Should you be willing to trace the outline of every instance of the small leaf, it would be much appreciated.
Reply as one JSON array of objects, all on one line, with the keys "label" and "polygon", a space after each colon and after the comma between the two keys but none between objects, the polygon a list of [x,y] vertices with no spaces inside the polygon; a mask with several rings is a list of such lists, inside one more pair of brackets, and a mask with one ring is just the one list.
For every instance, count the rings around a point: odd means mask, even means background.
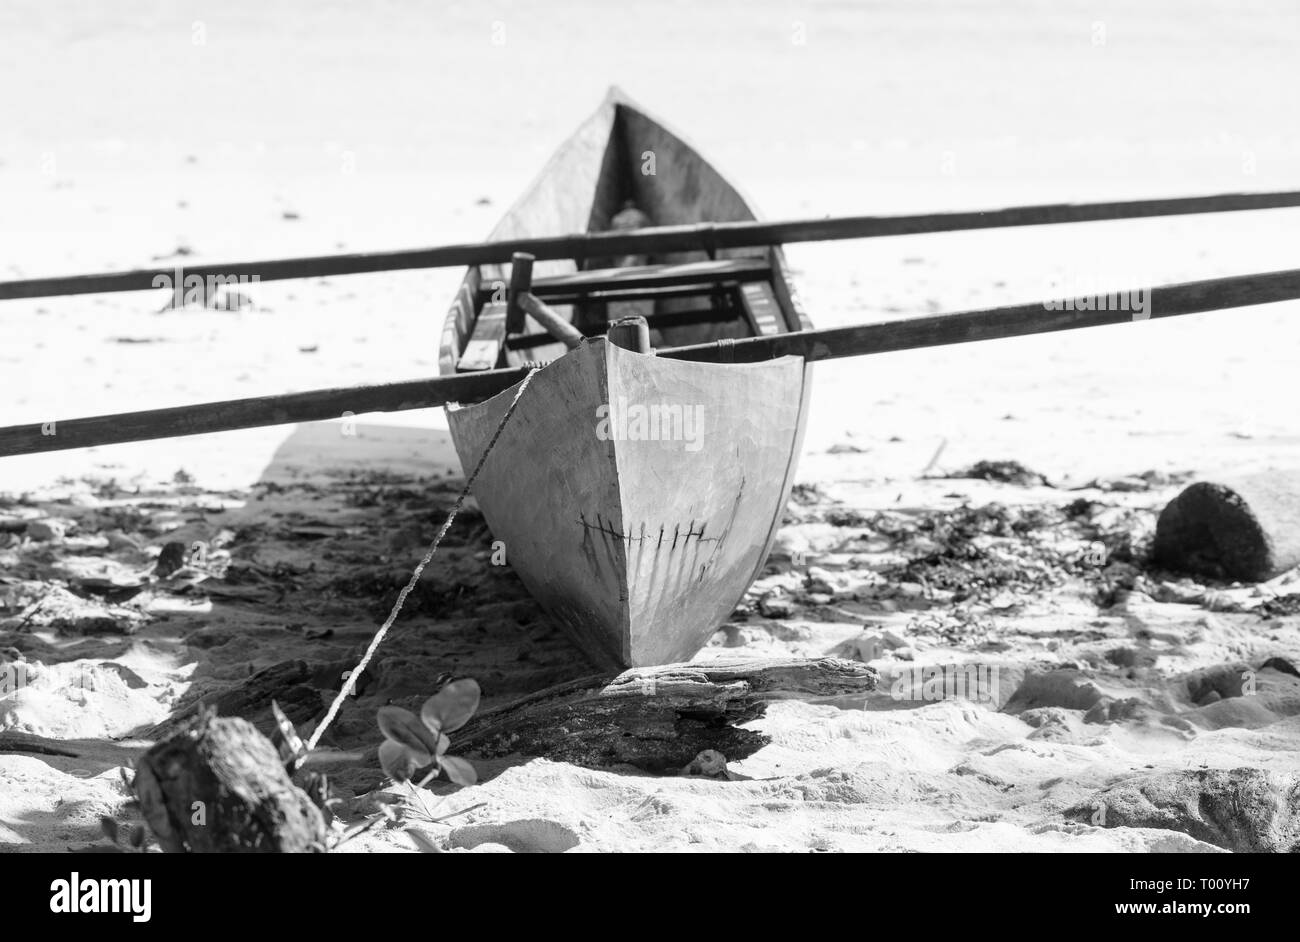
[{"label": "small leaf", "polygon": [[470,762],[460,757],[448,756],[442,756],[440,760],[441,765],[447,776],[452,782],[460,786],[470,786],[477,783],[477,774]]},{"label": "small leaf", "polygon": [[418,766],[407,747],[391,740],[386,740],[379,746],[379,759],[381,767],[394,781],[403,782],[408,781]]},{"label": "small leaf", "polygon": [[442,853],[441,849],[426,835],[419,831],[412,829],[408,829],[406,833],[421,853]]},{"label": "small leaf", "polygon": [[116,845],[119,841],[119,830],[117,822],[112,818],[108,816],[101,816],[100,820],[101,828],[104,834]]},{"label": "small leaf", "polygon": [[438,740],[434,758],[441,758],[446,752],[450,745],[450,741],[448,737],[440,733],[438,736]]},{"label": "small leaf", "polygon": [[403,746],[411,752],[419,767],[431,763],[437,743],[435,736],[425,727],[413,713],[400,707],[386,706],[379,709],[377,716],[378,724],[381,731],[388,740]]},{"label": "small leaf", "polygon": [[480,701],[481,693],[478,683],[472,679],[459,679],[448,684],[424,703],[421,712],[421,718],[429,728],[452,733],[463,726],[472,716],[477,709]]}]

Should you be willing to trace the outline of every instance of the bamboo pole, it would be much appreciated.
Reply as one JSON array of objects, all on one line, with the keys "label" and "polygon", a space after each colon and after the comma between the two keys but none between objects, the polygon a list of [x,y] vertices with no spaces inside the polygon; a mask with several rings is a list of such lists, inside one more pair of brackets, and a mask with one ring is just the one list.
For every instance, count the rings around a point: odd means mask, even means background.
[{"label": "bamboo pole", "polygon": [[[1300,299],[1300,268],[1267,273],[1225,277],[1150,288],[1131,289],[1093,297],[1054,300],[990,309],[948,313],[884,322],[685,346],[659,352],[660,356],[699,361],[755,362],[792,354],[814,361],[849,356],[857,356],[1134,322]],[[1110,310],[1081,310],[1085,305],[1094,307],[1104,299]],[[1131,310],[1134,301],[1141,301],[1144,310]],[[1126,300],[1128,309],[1117,309],[1118,304]]]},{"label": "bamboo pole", "polygon": [[890,216],[860,216],[774,222],[728,222],[587,233],[538,238],[458,244],[400,251],[345,254],[38,278],[0,282],[0,300],[172,288],[178,272],[185,278],[216,279],[254,278],[267,281],[389,271],[508,263],[515,252],[528,252],[538,260],[567,259],[690,251],[708,251],[752,246],[1184,215],[1300,207],[1300,192],[1270,192],[1079,204],[1048,204],[979,211]]},{"label": "bamboo pole", "polygon": [[[1300,299],[1300,268],[1269,273],[1227,277],[1107,294],[1108,310],[1090,310],[1097,298],[1071,299],[1067,302],[1045,302],[687,346],[658,351],[658,356],[687,360],[745,363],[793,354],[814,361],[1126,323]],[[350,414],[430,408],[453,402],[472,402],[488,398],[522,380],[528,370],[517,367],[390,384],[339,388],[19,426],[0,429],[0,457],[334,418]],[[1108,307],[1124,299],[1130,302],[1125,310]],[[1133,301],[1141,302],[1142,310],[1133,310]]]},{"label": "bamboo pole", "polygon": [[388,384],[327,389],[50,422],[0,429],[0,457],[234,430],[239,429],[332,419],[373,412],[390,412],[436,407],[454,401],[475,401],[487,398],[524,378],[526,368],[463,373],[445,377]]}]

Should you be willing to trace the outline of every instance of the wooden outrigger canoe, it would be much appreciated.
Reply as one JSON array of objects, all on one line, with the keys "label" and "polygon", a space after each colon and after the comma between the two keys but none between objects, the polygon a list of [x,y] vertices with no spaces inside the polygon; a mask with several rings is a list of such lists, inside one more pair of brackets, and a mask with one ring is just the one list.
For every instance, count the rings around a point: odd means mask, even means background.
[{"label": "wooden outrigger canoe", "polygon": [[[653,347],[669,347],[798,331],[811,326],[797,306],[780,248],[755,247],[600,260],[537,262],[530,290],[589,338],[569,351],[527,317],[506,325],[509,274],[503,266],[470,267],[451,306],[443,333],[440,366],[443,374],[523,364],[557,357],[536,374],[481,472],[474,493],[487,522],[525,586],[591,658],[619,668],[690,659],[727,618],[765,562],[789,495],[808,411],[811,366],[794,355],[752,364],[689,362],[624,348],[603,337],[607,323],[620,315],[644,315]],[[753,220],[754,210],[729,182],[680,138],[615,91],[563,145],[489,236],[488,242],[619,228]],[[475,467],[518,389],[513,386],[486,401],[447,407],[452,439],[465,468]]]}]

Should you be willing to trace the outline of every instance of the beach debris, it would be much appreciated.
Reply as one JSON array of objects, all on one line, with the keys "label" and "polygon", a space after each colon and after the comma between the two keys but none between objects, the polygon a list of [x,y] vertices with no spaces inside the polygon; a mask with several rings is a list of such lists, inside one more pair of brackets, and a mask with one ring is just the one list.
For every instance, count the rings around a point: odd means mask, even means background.
[{"label": "beach debris", "polygon": [[1191,479],[1195,475],[1192,471],[1167,472],[1156,470],[1148,470],[1137,474],[1106,478],[1095,478],[1084,484],[1069,488],[1073,490],[1093,489],[1119,493],[1145,492],[1183,483]]},{"label": "beach debris", "polygon": [[940,475],[945,479],[977,479],[1011,484],[1024,487],[1042,486],[1054,487],[1045,476],[1028,468],[1019,462],[1012,460],[981,460],[967,469]]},{"label": "beach debris", "polygon": [[254,673],[236,685],[206,694],[191,707],[149,729],[145,734],[150,738],[158,739],[177,734],[178,729],[192,723],[195,715],[212,710],[224,716],[238,716],[248,721],[254,728],[269,734],[276,728],[279,713],[295,722],[304,723],[318,716],[323,706],[321,690],[316,686],[316,675],[311,664],[299,658],[277,663]]},{"label": "beach debris", "polygon": [[132,786],[147,825],[165,852],[181,853],[238,852],[324,852],[327,847],[326,819],[309,795],[292,782],[274,745],[245,719],[218,717],[214,711],[204,710],[187,725],[140,757]]},{"label": "beach debris", "polygon": [[792,617],[794,609],[794,602],[788,595],[773,593],[768,593],[758,600],[758,608],[761,615],[766,618],[779,619]]},{"label": "beach debris", "polygon": [[948,439],[945,437],[941,439],[935,451],[928,462],[921,470],[919,477],[923,479],[936,467],[948,443]]},{"label": "beach debris", "polygon": [[892,631],[885,630],[878,632],[865,631],[845,644],[852,658],[865,663],[882,658],[889,652],[897,652],[905,650],[909,647],[907,642]]},{"label": "beach debris", "polygon": [[[132,827],[128,825],[123,826],[110,816],[105,815],[100,818],[101,829],[113,846],[112,848],[94,848],[94,850],[113,852],[146,852],[147,834],[146,828],[142,825]],[[92,848],[78,848],[79,851],[89,850]]]},{"label": "beach debris", "polygon": [[59,584],[48,584],[34,600],[26,607],[18,618],[17,628],[46,629],[67,635],[133,634],[147,622],[147,616],[136,607],[116,604],[106,598],[82,597]]},{"label": "beach debris", "polygon": [[1164,508],[1157,521],[1153,554],[1154,562],[1169,569],[1212,578],[1255,582],[1266,581],[1300,564],[1300,470],[1270,472],[1215,482],[1201,481],[1188,486]]},{"label": "beach debris", "polygon": [[185,564],[188,548],[184,542],[170,541],[165,543],[158,557],[154,570],[154,574],[157,578],[164,579],[179,571]]},{"label": "beach debris", "polygon": [[717,778],[728,778],[726,756],[716,750],[708,749],[700,752],[692,761],[682,768],[681,774],[685,776],[697,776]]},{"label": "beach debris", "polygon": [[806,506],[821,503],[828,499],[821,485],[813,483],[797,483],[792,487],[790,499],[793,503]]},{"label": "beach debris", "polygon": [[54,542],[62,540],[67,535],[67,522],[52,518],[46,518],[31,521],[27,523],[25,528],[27,536],[34,541],[47,542]]},{"label": "beach debris", "polygon": [[513,754],[542,757],[595,769],[626,765],[661,774],[675,774],[708,749],[737,761],[751,755],[770,740],[763,732],[740,726],[763,715],[769,702],[785,699],[816,699],[859,695],[875,689],[879,674],[867,665],[837,658],[722,659],[633,669],[617,675],[599,674],[559,684],[477,716],[464,728],[458,747],[465,753],[488,759]]},{"label": "beach debris", "polygon": [[109,550],[141,550],[141,544],[140,540],[120,529],[112,529],[103,534]]}]

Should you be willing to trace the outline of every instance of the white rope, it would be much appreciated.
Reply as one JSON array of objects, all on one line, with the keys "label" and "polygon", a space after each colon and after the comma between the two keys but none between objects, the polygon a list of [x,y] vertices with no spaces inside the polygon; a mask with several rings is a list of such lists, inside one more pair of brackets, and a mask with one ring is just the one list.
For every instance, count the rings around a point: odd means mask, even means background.
[{"label": "white rope", "polygon": [[387,618],[374,635],[367,649],[356,667],[346,677],[341,689],[331,704],[325,718],[313,733],[307,744],[308,751],[314,749],[326,730],[336,717],[343,703],[354,689],[361,675],[369,664],[378,647],[398,616],[409,594],[418,582],[424,569],[430,562],[442,540],[470,492],[477,477],[534,375],[538,372],[538,368],[533,368],[522,381],[512,401],[445,521],[399,595]]}]

